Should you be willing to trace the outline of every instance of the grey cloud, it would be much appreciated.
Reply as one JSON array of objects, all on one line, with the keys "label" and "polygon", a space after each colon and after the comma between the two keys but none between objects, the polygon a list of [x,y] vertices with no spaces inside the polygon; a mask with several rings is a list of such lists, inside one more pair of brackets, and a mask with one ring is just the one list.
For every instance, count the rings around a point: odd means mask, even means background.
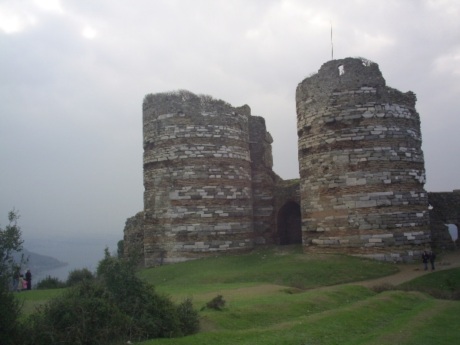
[{"label": "grey cloud", "polygon": [[[460,186],[457,172],[460,168],[457,149],[460,145],[457,133],[460,77],[455,71],[460,49],[458,14],[460,6],[455,0],[440,6],[428,1],[204,1],[179,1],[100,2],[62,1],[63,13],[36,11],[37,23],[13,34],[0,33],[0,154],[0,208],[4,214],[14,205],[22,212],[24,230],[27,236],[76,234],[90,236],[96,233],[121,238],[125,219],[142,209],[142,142],[141,103],[145,94],[180,89],[209,94],[235,105],[249,104],[254,114],[265,116],[268,129],[273,136],[275,171],[286,179],[298,176],[296,134],[295,87],[308,75],[315,72],[331,57],[330,21],[333,25],[334,57],[362,56],[378,62],[389,86],[416,93],[421,117],[429,190],[451,190]],[[86,25],[97,32],[93,40],[85,39],[81,34]],[[443,70],[439,68],[439,58],[452,56],[444,61]]]}]

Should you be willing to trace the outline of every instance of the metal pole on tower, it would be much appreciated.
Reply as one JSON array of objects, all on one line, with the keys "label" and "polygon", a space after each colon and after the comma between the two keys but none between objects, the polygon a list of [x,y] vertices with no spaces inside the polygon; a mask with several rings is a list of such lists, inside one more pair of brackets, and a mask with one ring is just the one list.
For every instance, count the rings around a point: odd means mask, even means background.
[{"label": "metal pole on tower", "polygon": [[331,24],[331,33],[330,31],[331,39],[331,58],[332,60],[334,59],[333,55],[334,57],[333,41],[333,36],[332,25],[332,21]]}]

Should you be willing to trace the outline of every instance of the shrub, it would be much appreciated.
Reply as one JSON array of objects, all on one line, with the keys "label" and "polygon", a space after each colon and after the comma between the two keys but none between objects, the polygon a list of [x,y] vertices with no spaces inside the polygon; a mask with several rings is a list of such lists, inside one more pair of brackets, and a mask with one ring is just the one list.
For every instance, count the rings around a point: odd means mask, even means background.
[{"label": "shrub", "polygon": [[113,257],[106,251],[105,257],[100,263],[97,270],[99,278],[103,281],[106,288],[120,309],[134,321],[130,332],[135,335],[140,339],[178,336],[184,334],[181,329],[176,306],[166,297],[158,294],[154,291],[153,287],[141,280],[137,277],[135,268],[136,264],[134,261],[120,260]]},{"label": "shrub", "polygon": [[19,318],[21,310],[21,307],[18,301],[15,297],[13,292],[8,289],[8,282],[4,281],[3,277],[0,276],[0,344],[5,345],[21,344],[20,338],[22,333],[22,329],[20,329]]},{"label": "shrub", "polygon": [[55,289],[62,288],[66,287],[66,283],[65,283],[57,278],[55,277],[48,276],[40,281],[39,281],[37,285],[36,286],[37,289]]},{"label": "shrub", "polygon": [[92,272],[87,269],[88,268],[84,268],[82,269],[78,269],[72,270],[69,274],[66,282],[67,286],[73,286],[87,280],[92,280],[95,278]]},{"label": "shrub", "polygon": [[198,313],[193,307],[192,301],[190,298],[186,298],[177,308],[178,315],[181,329],[184,335],[188,335],[196,333],[199,331],[199,320]]},{"label": "shrub", "polygon": [[93,282],[85,281],[67,291],[64,295],[54,299],[32,316],[28,322],[31,326],[30,332],[32,343],[37,345],[46,344],[108,344],[115,339],[126,336],[130,321],[128,317],[121,312],[114,302],[110,300],[103,286]]},{"label": "shrub", "polygon": [[206,304],[206,307],[212,309],[222,311],[225,305],[226,301],[224,300],[222,295],[218,295]]},{"label": "shrub", "polygon": [[195,333],[198,328],[198,315],[193,309],[191,301],[186,301],[177,307],[168,297],[157,294],[152,286],[138,278],[132,262],[111,257],[107,250],[105,258],[99,263],[97,279],[84,279],[79,283],[69,288],[64,294],[42,307],[27,319],[25,333],[30,335],[27,345],[62,344],[118,344],[127,340],[138,341],[161,337],[172,337]]}]

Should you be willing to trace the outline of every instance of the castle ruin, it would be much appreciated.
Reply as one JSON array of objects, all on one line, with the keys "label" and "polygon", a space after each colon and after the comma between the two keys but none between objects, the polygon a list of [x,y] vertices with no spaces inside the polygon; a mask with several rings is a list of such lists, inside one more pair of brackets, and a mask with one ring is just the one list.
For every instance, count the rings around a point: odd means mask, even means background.
[{"label": "castle ruin", "polygon": [[[421,142],[420,119],[415,107],[416,96],[411,92],[403,93],[387,86],[377,64],[363,59],[348,58],[326,62],[318,72],[300,83],[296,91],[299,166],[300,179],[283,181],[272,169],[271,137],[262,117],[252,115],[249,106],[234,107],[223,101],[185,91],[147,95],[143,101],[144,193],[144,210],[126,221],[124,233],[125,251],[127,255],[134,250],[141,253],[146,266],[178,262],[221,252],[241,252],[266,244],[302,244],[306,252],[338,252],[394,261],[409,261],[432,243],[430,226],[429,195],[424,189],[425,171]],[[444,232],[442,215],[437,218],[437,233]]]}]

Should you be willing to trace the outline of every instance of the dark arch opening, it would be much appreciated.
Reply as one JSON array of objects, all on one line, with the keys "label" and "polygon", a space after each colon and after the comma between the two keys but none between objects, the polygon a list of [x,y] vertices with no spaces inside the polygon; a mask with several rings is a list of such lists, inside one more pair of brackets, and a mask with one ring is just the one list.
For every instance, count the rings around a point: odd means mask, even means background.
[{"label": "dark arch opening", "polygon": [[280,245],[297,244],[302,244],[301,221],[301,216],[300,207],[298,203],[291,201],[289,201],[281,207],[278,213],[277,222],[278,236]]}]

